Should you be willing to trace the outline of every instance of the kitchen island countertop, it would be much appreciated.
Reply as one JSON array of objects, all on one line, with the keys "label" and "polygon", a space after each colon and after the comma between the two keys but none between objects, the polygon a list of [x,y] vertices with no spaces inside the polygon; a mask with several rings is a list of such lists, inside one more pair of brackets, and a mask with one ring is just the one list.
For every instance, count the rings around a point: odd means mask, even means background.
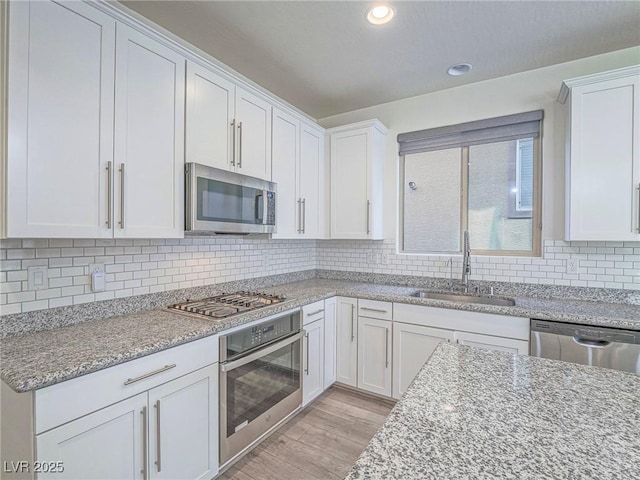
[{"label": "kitchen island countertop", "polygon": [[457,479],[468,478],[497,479],[640,479],[640,377],[627,373],[557,361],[483,350],[451,344],[441,344],[437,349],[356,462],[346,479]]}]

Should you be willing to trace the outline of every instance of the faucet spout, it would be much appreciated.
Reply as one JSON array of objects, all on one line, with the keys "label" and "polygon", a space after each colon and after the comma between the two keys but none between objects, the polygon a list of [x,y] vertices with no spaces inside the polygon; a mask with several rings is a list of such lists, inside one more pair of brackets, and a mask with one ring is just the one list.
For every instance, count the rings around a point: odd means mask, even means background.
[{"label": "faucet spout", "polygon": [[464,288],[464,292],[467,293],[469,286],[469,276],[471,272],[470,244],[469,239],[469,233],[465,230],[463,234],[463,264],[462,277],[461,282]]}]

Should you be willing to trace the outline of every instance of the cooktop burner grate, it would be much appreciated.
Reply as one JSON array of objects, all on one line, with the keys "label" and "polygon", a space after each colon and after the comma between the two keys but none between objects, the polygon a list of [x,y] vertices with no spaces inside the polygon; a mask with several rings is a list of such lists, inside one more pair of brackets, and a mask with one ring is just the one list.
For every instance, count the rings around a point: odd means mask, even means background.
[{"label": "cooktop burner grate", "polygon": [[168,308],[215,318],[222,318],[282,302],[286,297],[283,295],[271,294],[260,292],[255,292],[241,291],[239,292],[224,294],[196,301],[189,301],[171,305]]}]

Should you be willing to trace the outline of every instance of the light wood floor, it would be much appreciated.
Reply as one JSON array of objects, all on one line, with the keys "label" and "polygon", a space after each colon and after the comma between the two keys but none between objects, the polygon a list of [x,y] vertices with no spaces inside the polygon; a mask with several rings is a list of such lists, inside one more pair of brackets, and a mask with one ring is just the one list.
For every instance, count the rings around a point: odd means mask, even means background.
[{"label": "light wood floor", "polygon": [[317,480],[343,479],[349,471],[362,451],[382,424],[393,406],[392,402],[366,396],[338,387],[332,387],[238,462],[220,477],[221,480]]}]

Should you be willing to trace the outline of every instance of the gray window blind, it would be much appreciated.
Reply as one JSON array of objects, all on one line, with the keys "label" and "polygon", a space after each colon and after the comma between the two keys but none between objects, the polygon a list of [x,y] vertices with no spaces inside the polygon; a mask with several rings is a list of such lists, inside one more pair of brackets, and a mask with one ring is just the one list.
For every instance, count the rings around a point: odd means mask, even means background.
[{"label": "gray window blind", "polygon": [[534,111],[453,125],[399,134],[397,138],[399,145],[399,154],[403,155],[422,152],[510,140],[529,137],[536,137],[540,135],[540,126],[543,115],[543,110]]}]

